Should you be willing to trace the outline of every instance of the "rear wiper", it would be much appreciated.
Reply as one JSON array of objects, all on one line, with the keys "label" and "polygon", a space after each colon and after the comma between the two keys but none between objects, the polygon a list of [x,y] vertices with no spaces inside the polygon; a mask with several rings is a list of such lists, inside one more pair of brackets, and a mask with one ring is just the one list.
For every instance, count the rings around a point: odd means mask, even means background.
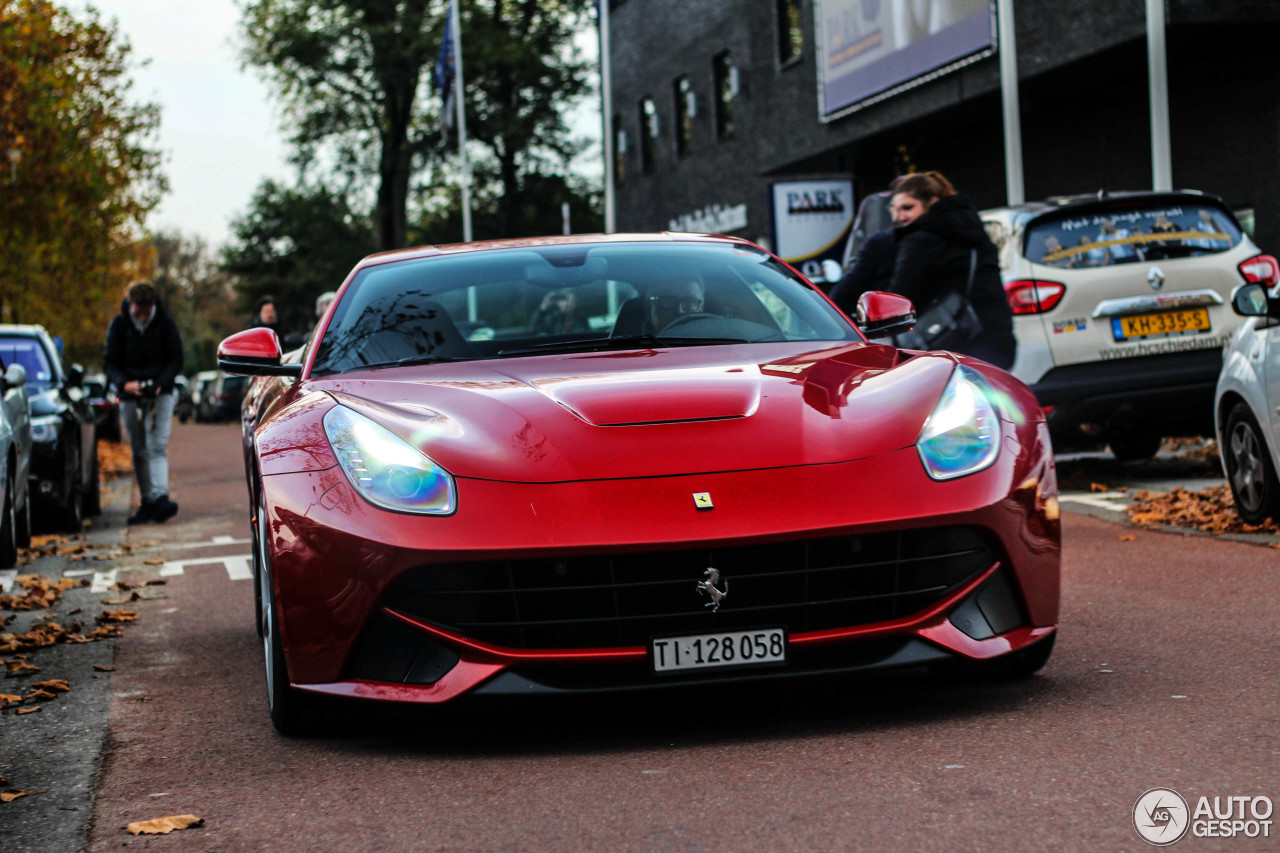
[{"label": "rear wiper", "polygon": [[512,349],[502,350],[496,354],[500,357],[527,355],[554,352],[578,352],[602,350],[630,349],[648,347],[670,347],[749,343],[747,339],[733,338],[684,337],[672,337],[647,334],[600,338],[582,339],[547,343]]}]

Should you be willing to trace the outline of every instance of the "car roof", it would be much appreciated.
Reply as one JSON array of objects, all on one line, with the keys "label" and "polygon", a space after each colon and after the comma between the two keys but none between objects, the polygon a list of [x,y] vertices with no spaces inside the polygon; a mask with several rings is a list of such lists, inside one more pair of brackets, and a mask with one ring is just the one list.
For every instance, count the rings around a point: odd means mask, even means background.
[{"label": "car roof", "polygon": [[492,240],[461,243],[420,246],[369,255],[358,263],[356,269],[374,265],[446,254],[456,254],[483,251],[551,246],[646,242],[694,242],[717,243],[729,245],[752,245],[747,240],[729,235],[664,231],[652,233],[603,234],[595,233]]},{"label": "car roof", "polygon": [[1048,213],[1074,212],[1097,208],[1113,207],[1118,202],[1130,201],[1171,202],[1208,202],[1226,209],[1226,205],[1220,197],[1196,190],[1180,189],[1165,191],[1144,190],[1140,191],[1111,191],[1101,190],[1096,193],[1057,196],[1053,196],[1043,200],[986,209],[981,212],[985,215],[1009,215],[1024,220]]}]

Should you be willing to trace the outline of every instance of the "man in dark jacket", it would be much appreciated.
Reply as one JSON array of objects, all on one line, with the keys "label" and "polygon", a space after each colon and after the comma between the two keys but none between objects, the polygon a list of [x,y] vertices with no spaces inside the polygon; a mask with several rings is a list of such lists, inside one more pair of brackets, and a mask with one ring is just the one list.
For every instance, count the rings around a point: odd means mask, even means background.
[{"label": "man in dark jacket", "polygon": [[167,447],[176,400],[175,379],[182,369],[183,351],[180,333],[175,323],[159,303],[154,285],[138,281],[130,287],[119,314],[112,319],[107,334],[103,367],[110,382],[120,393],[122,415],[131,445],[133,465],[140,492],[140,507],[128,520],[130,524],[167,521],[178,511],[178,504],[169,498]]}]

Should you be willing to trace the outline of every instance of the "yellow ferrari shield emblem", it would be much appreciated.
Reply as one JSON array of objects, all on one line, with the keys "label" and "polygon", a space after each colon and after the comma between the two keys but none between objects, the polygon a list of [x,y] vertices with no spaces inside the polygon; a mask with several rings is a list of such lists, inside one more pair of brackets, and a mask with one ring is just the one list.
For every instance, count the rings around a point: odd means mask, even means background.
[{"label": "yellow ferrari shield emblem", "polygon": [[695,506],[699,509],[709,509],[714,508],[710,494],[705,492],[703,493],[694,493],[693,495]]}]

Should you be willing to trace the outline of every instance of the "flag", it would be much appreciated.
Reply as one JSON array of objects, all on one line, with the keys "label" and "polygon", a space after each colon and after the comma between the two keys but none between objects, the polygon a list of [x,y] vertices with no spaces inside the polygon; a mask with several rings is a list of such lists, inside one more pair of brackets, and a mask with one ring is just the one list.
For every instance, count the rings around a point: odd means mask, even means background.
[{"label": "flag", "polygon": [[434,81],[442,99],[442,115],[445,126],[449,128],[452,124],[452,104],[454,91],[455,61],[453,48],[452,27],[453,3],[448,8],[438,60],[434,72]]}]

